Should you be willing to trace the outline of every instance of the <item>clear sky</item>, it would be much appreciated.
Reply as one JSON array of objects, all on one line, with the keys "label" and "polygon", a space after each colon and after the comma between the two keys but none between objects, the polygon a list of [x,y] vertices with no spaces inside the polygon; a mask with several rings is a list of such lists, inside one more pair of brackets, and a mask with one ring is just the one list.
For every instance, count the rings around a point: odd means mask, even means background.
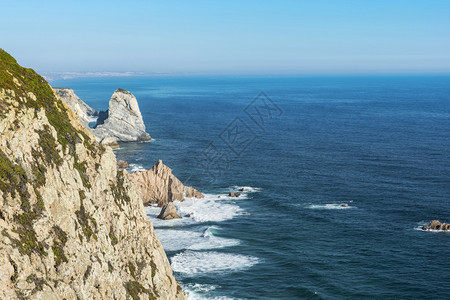
[{"label": "clear sky", "polygon": [[0,0],[0,46],[18,59],[19,63],[33,68],[40,72],[71,71],[76,72],[97,71],[212,74],[274,74],[423,73],[450,73],[450,0],[356,0],[352,1],[328,0],[188,0],[144,1],[45,1]]}]

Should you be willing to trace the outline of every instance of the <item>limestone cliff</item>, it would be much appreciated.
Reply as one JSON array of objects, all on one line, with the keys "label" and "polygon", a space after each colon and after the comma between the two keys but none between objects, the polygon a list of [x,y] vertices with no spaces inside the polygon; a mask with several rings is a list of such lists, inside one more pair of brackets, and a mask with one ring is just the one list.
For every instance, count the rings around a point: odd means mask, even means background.
[{"label": "limestone cliff", "polygon": [[129,173],[127,177],[134,183],[136,190],[143,200],[145,205],[156,204],[161,207],[165,205],[169,202],[172,202],[178,200],[182,201],[185,197],[190,197],[203,198],[203,194],[192,187],[188,186],[184,186],[180,180],[172,174],[172,170],[167,166],[163,164],[160,159],[153,167],[153,168],[146,171],[138,171],[133,173]]},{"label": "limestone cliff", "polygon": [[123,172],[117,170],[115,157],[110,148],[103,148],[82,125],[71,110],[56,96],[46,81],[32,70],[20,67],[15,60],[0,48],[0,193],[1,197],[0,206],[0,299],[186,299],[174,277],[166,255],[143,209],[142,201]]},{"label": "limestone cliff", "polygon": [[68,105],[72,110],[80,119],[80,120],[85,127],[89,127],[89,123],[95,118],[98,116],[99,112],[89,106],[84,102],[76,95],[72,89],[66,88],[53,88],[56,94],[62,99],[64,103]]},{"label": "limestone cliff", "polygon": [[120,142],[147,141],[151,139],[149,134],[147,133],[137,101],[133,94],[123,89],[118,89],[113,94],[109,102],[109,106],[107,112],[100,112],[96,127],[92,131],[98,140],[102,141],[107,138],[109,139],[113,138]]}]

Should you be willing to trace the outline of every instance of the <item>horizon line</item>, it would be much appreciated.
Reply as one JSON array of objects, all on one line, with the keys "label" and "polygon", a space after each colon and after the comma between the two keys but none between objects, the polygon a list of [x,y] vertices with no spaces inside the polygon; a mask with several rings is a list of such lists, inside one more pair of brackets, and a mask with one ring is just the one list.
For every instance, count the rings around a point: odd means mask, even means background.
[{"label": "horizon line", "polygon": [[407,71],[377,72],[355,72],[351,71],[345,72],[275,72],[271,73],[267,72],[254,73],[250,72],[247,73],[243,72],[170,72],[135,72],[131,71],[127,72],[102,71],[90,72],[92,71],[84,72],[39,72],[47,81],[66,80],[81,78],[97,78],[120,77],[210,77],[214,76],[221,77],[300,77],[346,77],[363,76],[361,77],[382,76],[450,76],[450,70],[444,71]]}]

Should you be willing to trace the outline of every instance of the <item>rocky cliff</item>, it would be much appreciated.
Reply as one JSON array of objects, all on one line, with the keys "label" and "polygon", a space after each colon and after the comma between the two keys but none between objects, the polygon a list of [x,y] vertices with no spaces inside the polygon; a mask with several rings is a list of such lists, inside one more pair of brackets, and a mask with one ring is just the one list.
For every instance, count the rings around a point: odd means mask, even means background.
[{"label": "rocky cliff", "polygon": [[94,119],[98,117],[99,112],[89,106],[84,102],[76,95],[72,89],[66,88],[53,88],[54,92],[65,102],[80,119],[83,125],[88,128],[89,123]]},{"label": "rocky cliff", "polygon": [[46,81],[32,70],[20,67],[12,57],[0,49],[0,192],[1,196],[0,207],[0,299],[186,299],[174,277],[167,257],[144,212],[142,201],[123,172],[117,170],[115,157],[110,148],[105,148],[97,143],[94,138],[82,125],[71,110],[56,96]]},{"label": "rocky cliff", "polygon": [[144,201],[144,205],[157,204],[161,207],[165,205],[169,202],[172,202],[176,200],[182,200],[186,197],[190,197],[203,198],[203,194],[192,187],[188,186],[184,186],[182,182],[172,174],[172,170],[160,160],[152,167],[153,168],[146,171],[139,171],[128,174],[128,178],[133,182],[137,192]]},{"label": "rocky cliff", "polygon": [[150,135],[147,133],[137,101],[133,94],[123,89],[118,89],[113,94],[109,102],[109,106],[107,112],[100,112],[96,127],[92,131],[98,140],[102,141],[113,138],[120,142],[147,141],[151,139]]}]

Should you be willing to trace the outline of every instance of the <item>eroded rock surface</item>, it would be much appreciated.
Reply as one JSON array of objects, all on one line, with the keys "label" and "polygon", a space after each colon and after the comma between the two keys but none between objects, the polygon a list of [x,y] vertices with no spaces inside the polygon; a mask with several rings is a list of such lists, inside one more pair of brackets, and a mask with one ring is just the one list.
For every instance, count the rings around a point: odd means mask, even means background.
[{"label": "eroded rock surface", "polygon": [[98,117],[99,112],[92,108],[84,102],[76,95],[72,89],[66,88],[53,88],[56,94],[62,99],[64,103],[68,105],[77,116],[79,117],[82,124],[88,127],[89,123]]},{"label": "eroded rock surface", "polygon": [[107,112],[100,112],[97,121],[97,125],[92,131],[99,141],[101,141],[107,138],[114,138],[119,142],[124,142],[147,141],[151,139],[150,135],[147,133],[138,104],[137,100],[133,94],[123,89],[118,89],[113,94],[109,102],[109,106]]},{"label": "eroded rock surface", "polygon": [[157,217],[157,218],[165,220],[169,220],[179,218],[183,218],[177,214],[176,208],[173,202],[169,202],[169,203],[163,206],[160,213]]},{"label": "eroded rock surface", "polygon": [[187,299],[172,274],[171,266],[150,222],[145,214],[142,200],[125,174],[117,169],[116,159],[111,149],[102,147],[81,123],[73,112],[58,98],[46,81],[32,70],[21,68],[12,57],[0,49],[0,193],[2,197],[0,203],[0,299]]},{"label": "eroded rock surface", "polygon": [[133,182],[137,192],[144,201],[144,205],[157,204],[162,207],[168,203],[177,200],[182,201],[186,197],[204,198],[204,195],[191,186],[184,186],[180,180],[172,174],[172,170],[160,160],[152,167],[153,168],[146,171],[139,171],[128,174],[128,178]]}]

